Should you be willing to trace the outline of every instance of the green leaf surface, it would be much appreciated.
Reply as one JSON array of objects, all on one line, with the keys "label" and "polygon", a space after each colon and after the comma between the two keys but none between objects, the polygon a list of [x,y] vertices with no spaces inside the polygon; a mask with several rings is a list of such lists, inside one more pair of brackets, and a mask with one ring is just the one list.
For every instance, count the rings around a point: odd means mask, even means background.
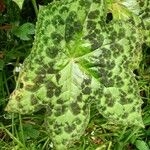
[{"label": "green leaf surface", "polygon": [[145,35],[145,43],[148,45],[150,45],[150,14],[149,16],[150,8],[150,1],[148,0],[142,1],[144,0],[116,0],[110,1],[112,0],[107,0],[108,6],[108,10],[113,13],[113,18],[116,20],[124,20],[128,21],[132,24],[137,28],[139,28],[139,30],[142,30],[142,34]]},{"label": "green leaf surface", "polygon": [[[23,114],[30,114],[44,107],[46,108],[45,121],[45,125],[56,149],[65,150],[71,145],[73,141],[78,139],[84,132],[90,117],[90,108],[91,102],[96,104],[99,112],[106,118],[107,118],[109,123],[118,125],[119,126],[138,126],[143,127],[143,124],[141,114],[141,107],[142,101],[140,97],[138,85],[133,72],[138,67],[142,57],[142,45],[145,39],[145,35],[129,21],[120,19],[115,19],[106,24],[107,11],[108,12],[106,1],[92,0],[76,0],[78,1],[69,0],[67,1],[53,3],[40,9],[38,19],[36,26],[35,39],[31,53],[25,60],[17,82],[16,88],[10,97],[6,110],[10,112],[15,112]],[[137,24],[140,19],[137,19],[136,22]],[[23,37],[27,38],[25,33]]]},{"label": "green leaf surface", "polygon": [[35,29],[34,24],[30,23],[24,23],[24,24],[18,27],[16,27],[12,29],[12,33],[22,40],[26,40],[24,41],[29,40],[30,40],[30,35],[33,35],[35,30],[34,27]]},{"label": "green leaf surface", "polygon": [[150,149],[146,142],[145,142],[142,140],[137,140],[135,143],[136,146],[138,150],[149,150]]},{"label": "green leaf surface", "polygon": [[31,139],[29,138],[37,139],[39,136],[40,132],[33,127],[32,125],[28,124],[23,126],[24,136],[25,139]]}]

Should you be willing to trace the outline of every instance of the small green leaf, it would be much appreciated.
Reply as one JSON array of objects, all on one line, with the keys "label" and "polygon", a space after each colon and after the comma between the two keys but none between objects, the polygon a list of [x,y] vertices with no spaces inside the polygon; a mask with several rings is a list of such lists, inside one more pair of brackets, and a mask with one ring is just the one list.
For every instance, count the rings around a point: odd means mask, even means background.
[{"label": "small green leaf", "polygon": [[30,40],[30,35],[34,34],[35,27],[34,24],[30,23],[26,23],[21,26],[13,29],[12,28],[12,33],[16,36],[22,40]]},{"label": "small green leaf", "polygon": [[145,142],[142,140],[137,140],[135,143],[136,146],[138,150],[149,150],[150,149],[146,142]]},{"label": "small green leaf", "polygon": [[145,119],[143,119],[144,124],[146,125],[150,125],[150,116],[146,116],[148,117],[145,117]]},{"label": "small green leaf", "polygon": [[28,124],[27,124],[23,126],[24,132],[24,138],[27,139],[31,139],[29,138],[36,139],[38,137],[40,132],[33,127],[32,125]]}]

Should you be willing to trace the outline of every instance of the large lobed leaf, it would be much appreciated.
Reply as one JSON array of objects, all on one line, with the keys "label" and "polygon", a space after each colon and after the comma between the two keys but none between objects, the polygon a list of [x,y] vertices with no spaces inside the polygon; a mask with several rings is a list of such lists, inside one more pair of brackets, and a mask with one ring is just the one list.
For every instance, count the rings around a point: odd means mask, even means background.
[{"label": "large lobed leaf", "polygon": [[46,107],[47,111],[45,118],[46,124],[53,142],[56,149],[67,149],[67,146],[74,140],[79,138],[83,133],[89,121],[90,109],[91,102],[95,102],[100,113],[107,118],[110,123],[118,124],[126,126],[130,125],[143,126],[141,115],[141,106],[142,102],[139,93],[138,86],[133,73],[133,70],[137,68],[141,59],[141,46],[144,41],[145,35],[141,34],[141,30],[132,25],[128,20],[115,19],[106,24],[107,8],[106,1],[94,0],[67,0],[69,1],[56,2],[40,9],[36,28],[35,39],[31,53],[26,59],[24,63],[18,79],[16,88],[10,97],[6,110],[10,112],[16,112],[21,114],[32,113],[38,110],[42,107]]}]

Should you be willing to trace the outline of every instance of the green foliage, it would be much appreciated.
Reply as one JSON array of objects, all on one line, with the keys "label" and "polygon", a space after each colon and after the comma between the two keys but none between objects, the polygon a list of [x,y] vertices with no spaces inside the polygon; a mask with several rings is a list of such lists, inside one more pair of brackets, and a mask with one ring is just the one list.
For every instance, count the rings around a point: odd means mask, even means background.
[{"label": "green foliage", "polygon": [[10,0],[3,1],[6,3],[4,3],[6,8],[5,7],[5,12],[1,14],[0,12],[0,23],[6,23],[17,24],[19,22],[20,16],[20,10],[17,4],[14,2]]},{"label": "green foliage", "polygon": [[[103,20],[99,28],[102,36],[98,38],[104,37],[104,43],[100,47],[111,52],[111,59],[103,56],[99,49],[91,51],[92,45],[92,40],[86,39],[85,41],[80,39],[90,31],[84,28],[84,32],[79,31],[80,28],[76,28],[76,32],[72,27],[75,19],[67,25],[66,30],[71,28],[72,33],[69,32],[68,37],[65,42],[67,43],[65,49],[62,41],[57,43],[58,37],[52,40],[48,40],[48,44],[41,44],[45,38],[52,39],[50,33],[54,32],[55,25],[44,23],[40,26],[40,19],[43,20],[43,16],[50,20],[55,16],[63,4],[67,7],[67,3],[54,3],[40,10],[39,18],[37,25],[35,36],[35,40],[31,54],[30,50],[33,40],[32,35],[34,32],[34,27],[33,23],[37,18],[32,18],[32,23],[29,23],[30,17],[29,15],[26,20],[19,14],[24,10],[29,10],[28,7],[19,10],[15,2],[10,1],[6,1],[6,11],[0,14],[0,20],[3,25],[0,25],[0,108],[0,148],[3,150],[11,149],[18,150],[46,150],[53,149],[52,141],[57,149],[61,149],[60,145],[54,144],[60,141],[59,137],[68,138],[70,141],[70,134],[64,134],[61,136],[57,136],[58,132],[56,129],[62,129],[65,125],[64,119],[71,123],[73,119],[80,118],[83,122],[78,126],[74,132],[76,136],[68,149],[73,150],[124,150],[128,149],[139,150],[145,150],[150,149],[150,145],[149,141],[150,135],[150,116],[149,112],[150,108],[150,64],[149,60],[150,56],[149,49],[149,28],[148,15],[144,12],[140,12],[137,1],[131,1],[107,0],[107,8],[100,17]],[[145,128],[140,128],[135,126],[129,127],[124,124],[131,125],[133,120],[140,114],[135,113],[135,116],[124,119],[116,118],[108,113],[117,113],[118,108],[113,106],[113,109],[102,110],[101,106],[103,106],[107,99],[107,91],[113,97],[117,96],[115,92],[121,88],[113,85],[112,89],[102,87],[107,84],[100,77],[102,72],[109,71],[114,75],[119,74],[122,80],[125,84],[131,82],[125,76],[128,69],[123,73],[113,72],[112,69],[108,69],[108,65],[111,60],[115,61],[115,68],[119,67],[123,59],[122,54],[129,56],[125,59],[130,61],[128,68],[134,71],[136,80],[132,78],[133,83],[129,85],[136,91],[136,95],[140,95],[143,101],[142,108],[142,116]],[[24,96],[29,96],[34,93],[34,100],[42,100],[33,108],[37,111],[28,115],[8,114],[4,110],[11,92],[17,87],[16,91],[21,88],[23,82],[23,90],[25,85],[33,83],[31,79],[30,82],[22,80],[24,76],[35,77],[34,71],[43,69],[40,64],[34,62],[35,58],[43,58],[37,62],[43,63],[45,69],[54,68],[48,71],[53,73],[48,76],[44,80],[53,82],[57,86],[62,86],[63,92],[58,97],[63,99],[69,97],[66,104],[69,111],[65,112],[65,117],[60,116],[56,117],[55,115],[57,111],[60,112],[56,103],[57,97],[43,99],[45,91],[44,86],[40,92],[30,92]],[[73,100],[81,91],[81,86],[85,86],[82,91],[84,101],[78,104],[81,109],[85,103],[90,105],[90,118],[88,111],[81,110],[79,115],[71,114],[72,112],[77,113],[79,109]],[[115,43],[123,45],[124,51],[119,55],[119,59],[114,58],[114,49],[110,48],[111,39]],[[50,52],[48,57],[43,50],[57,45],[62,50],[57,53],[56,58],[50,58],[54,53]],[[101,63],[103,59],[108,60],[105,65],[105,69],[100,72],[97,71],[99,60],[97,56],[101,58]],[[80,10],[75,20],[83,23],[83,19],[85,14],[80,12],[88,9],[86,8]],[[124,32],[122,33],[132,37],[129,45],[124,36],[118,37],[122,28]],[[136,50],[129,53],[127,48],[134,47],[138,43],[142,46],[142,50],[139,45],[139,54]],[[18,76],[16,70],[24,60],[26,58],[23,66],[24,72]],[[143,1],[139,1],[143,11],[146,6],[149,10],[149,2],[147,1],[142,5]],[[127,97],[133,96],[134,102],[140,101],[140,98],[134,97],[134,93],[127,93]],[[56,32],[64,33],[62,26],[58,26]],[[49,96],[51,96],[50,92],[58,90],[58,87],[50,87]],[[82,84],[85,79],[89,79],[92,81],[87,85]],[[91,94],[86,94],[83,90],[88,87],[91,91]],[[96,8],[95,4],[90,11],[95,8],[101,10],[102,6],[98,4]],[[54,122],[60,122],[64,124],[61,127],[56,124],[54,129]],[[57,72],[59,72],[60,78],[58,84],[56,81]],[[49,18],[47,9],[53,7]],[[47,66],[49,59],[54,66]],[[77,10],[77,5],[68,8]],[[108,12],[112,14],[112,21],[108,16]],[[144,22],[144,29],[138,24]],[[143,123],[139,119],[135,125]],[[123,92],[129,87],[123,86]],[[22,108],[16,110],[24,113]],[[37,53],[31,57],[35,49]],[[99,36],[97,31],[95,40]],[[89,111],[88,105],[84,107]],[[32,66],[27,66],[30,61]],[[27,104],[31,101],[24,100]],[[136,15],[140,16],[140,19],[137,19]],[[135,106],[135,102],[129,106]],[[123,121],[124,126],[119,125]],[[114,35],[115,40],[110,37]],[[13,10],[14,6],[18,9]],[[104,22],[107,17],[107,23]],[[100,92],[103,88],[106,90]],[[94,97],[88,99],[88,96]],[[137,107],[142,104],[136,104]],[[81,134],[80,140],[77,140]],[[32,10],[31,15],[35,12]],[[98,93],[93,94],[96,90]],[[134,33],[129,33],[134,30]],[[68,51],[65,51],[67,46]],[[119,46],[118,50],[122,49]],[[143,58],[140,57],[143,53]],[[39,71],[38,75],[42,74]],[[15,81],[18,77],[18,82]],[[55,11],[55,4],[57,6]],[[133,29],[135,25],[136,30]],[[75,92],[71,93],[73,89]],[[118,104],[119,101],[114,102]],[[78,70],[78,74],[75,72]],[[132,118],[132,121],[128,121]],[[72,46],[75,50],[73,51]],[[68,12],[66,16],[70,13]]]},{"label": "green foliage", "polygon": [[24,24],[18,27],[16,27],[12,29],[12,33],[18,37],[22,40],[30,40],[29,36],[34,34],[34,25],[31,23],[24,23]]},{"label": "green foliage", "polygon": [[149,150],[149,146],[146,144],[147,143],[142,140],[137,140],[135,144],[138,149],[139,150]]},{"label": "green foliage", "polygon": [[22,9],[24,0],[12,0],[20,7],[18,8]]}]

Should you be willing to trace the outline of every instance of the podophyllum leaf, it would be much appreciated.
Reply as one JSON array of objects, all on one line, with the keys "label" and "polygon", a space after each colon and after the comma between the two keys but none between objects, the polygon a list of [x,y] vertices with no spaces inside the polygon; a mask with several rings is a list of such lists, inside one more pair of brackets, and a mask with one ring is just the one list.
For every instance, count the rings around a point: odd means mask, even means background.
[{"label": "podophyllum leaf", "polygon": [[141,33],[145,35],[145,43],[149,45],[150,45],[150,11],[150,1],[148,0],[145,1],[141,0],[112,0],[114,1],[107,0],[108,5],[108,9],[112,12],[113,16],[114,19],[119,20],[125,20],[130,22],[137,28],[139,28],[139,30],[146,30]]},{"label": "podophyllum leaf", "polygon": [[[90,36],[87,34],[93,30],[96,26],[99,20],[99,26],[102,25],[105,14],[103,11],[103,5],[96,1],[93,4],[89,1],[76,1],[69,4],[68,2],[60,3],[54,3],[56,4],[41,8],[38,20],[34,45],[30,56],[26,59],[18,80],[16,90],[11,94],[10,101],[6,109],[8,111],[23,113],[30,113],[37,109],[41,105],[48,105],[47,111],[47,117],[46,121],[51,132],[51,136],[56,148],[62,149],[73,140],[79,138],[86,128],[89,118],[89,112],[90,100],[95,100],[95,95],[94,91],[99,91],[100,87],[99,79],[96,79],[94,72],[90,73],[80,62],[80,57],[86,54],[91,53],[103,44],[110,41],[105,40],[106,33],[97,36],[97,38],[105,38],[99,44],[97,39],[89,41]],[[98,32],[103,32],[101,28],[98,27]],[[98,49],[94,56],[100,53]],[[94,38],[92,34],[90,38]],[[89,31],[87,32],[86,27]]]},{"label": "podophyllum leaf", "polygon": [[138,16],[140,18],[145,19],[149,18],[150,3],[149,0],[144,1],[142,0],[114,0],[110,1],[112,0],[107,0],[108,5],[108,9],[111,10],[114,16],[114,18],[118,19],[122,19],[126,20],[130,18],[133,14]]},{"label": "podophyllum leaf", "polygon": [[[134,77],[133,70],[138,67],[138,65],[141,59],[141,46],[142,37],[140,38],[135,38],[140,36],[141,33],[137,30],[133,29],[133,28],[130,24],[123,22],[113,22],[110,24],[111,32],[110,30],[110,35],[116,34],[115,35],[115,40],[110,44],[100,48],[103,49],[108,53],[104,56],[104,62],[99,73],[101,77],[100,76],[100,81],[104,86],[103,90],[101,91],[101,95],[102,95],[98,102],[98,99],[97,101],[97,105],[99,110],[105,117],[109,118],[111,123],[118,123],[126,125],[130,124],[131,125],[135,124],[136,125],[140,123],[142,126],[141,113],[141,109],[140,107],[142,102],[139,95],[137,91],[139,91],[137,83]],[[101,54],[101,59],[105,53],[104,54],[104,51],[102,56]],[[130,37],[132,38],[126,38],[126,36]],[[102,63],[103,59],[100,60]],[[110,55],[107,54],[110,53]]]},{"label": "podophyllum leaf", "polygon": [[113,21],[108,24],[106,22],[106,16],[107,10],[104,1],[94,0],[79,0],[77,1],[70,0],[66,1],[53,3],[45,7],[42,7],[39,13],[38,21],[36,27],[35,41],[30,55],[26,58],[19,76],[16,88],[11,95],[10,100],[7,106],[6,110],[12,112],[18,112],[23,114],[35,112],[42,107],[46,107],[47,111],[45,121],[52,140],[56,149],[67,149],[73,140],[78,139],[83,133],[88,123],[90,108],[90,104],[92,101],[96,102],[99,112],[107,118],[112,123],[127,125],[143,126],[140,107],[142,103],[139,94],[138,86],[133,74],[133,70],[138,67],[141,57],[141,46],[144,41],[141,31],[137,29],[131,24],[125,21],[119,20]]},{"label": "podophyllum leaf", "polygon": [[122,1],[120,0],[112,0],[114,1],[107,0],[108,5],[108,9],[112,12],[114,20],[115,19],[119,19],[128,20],[131,15],[131,13],[128,8],[126,8],[123,4],[122,6]]}]

